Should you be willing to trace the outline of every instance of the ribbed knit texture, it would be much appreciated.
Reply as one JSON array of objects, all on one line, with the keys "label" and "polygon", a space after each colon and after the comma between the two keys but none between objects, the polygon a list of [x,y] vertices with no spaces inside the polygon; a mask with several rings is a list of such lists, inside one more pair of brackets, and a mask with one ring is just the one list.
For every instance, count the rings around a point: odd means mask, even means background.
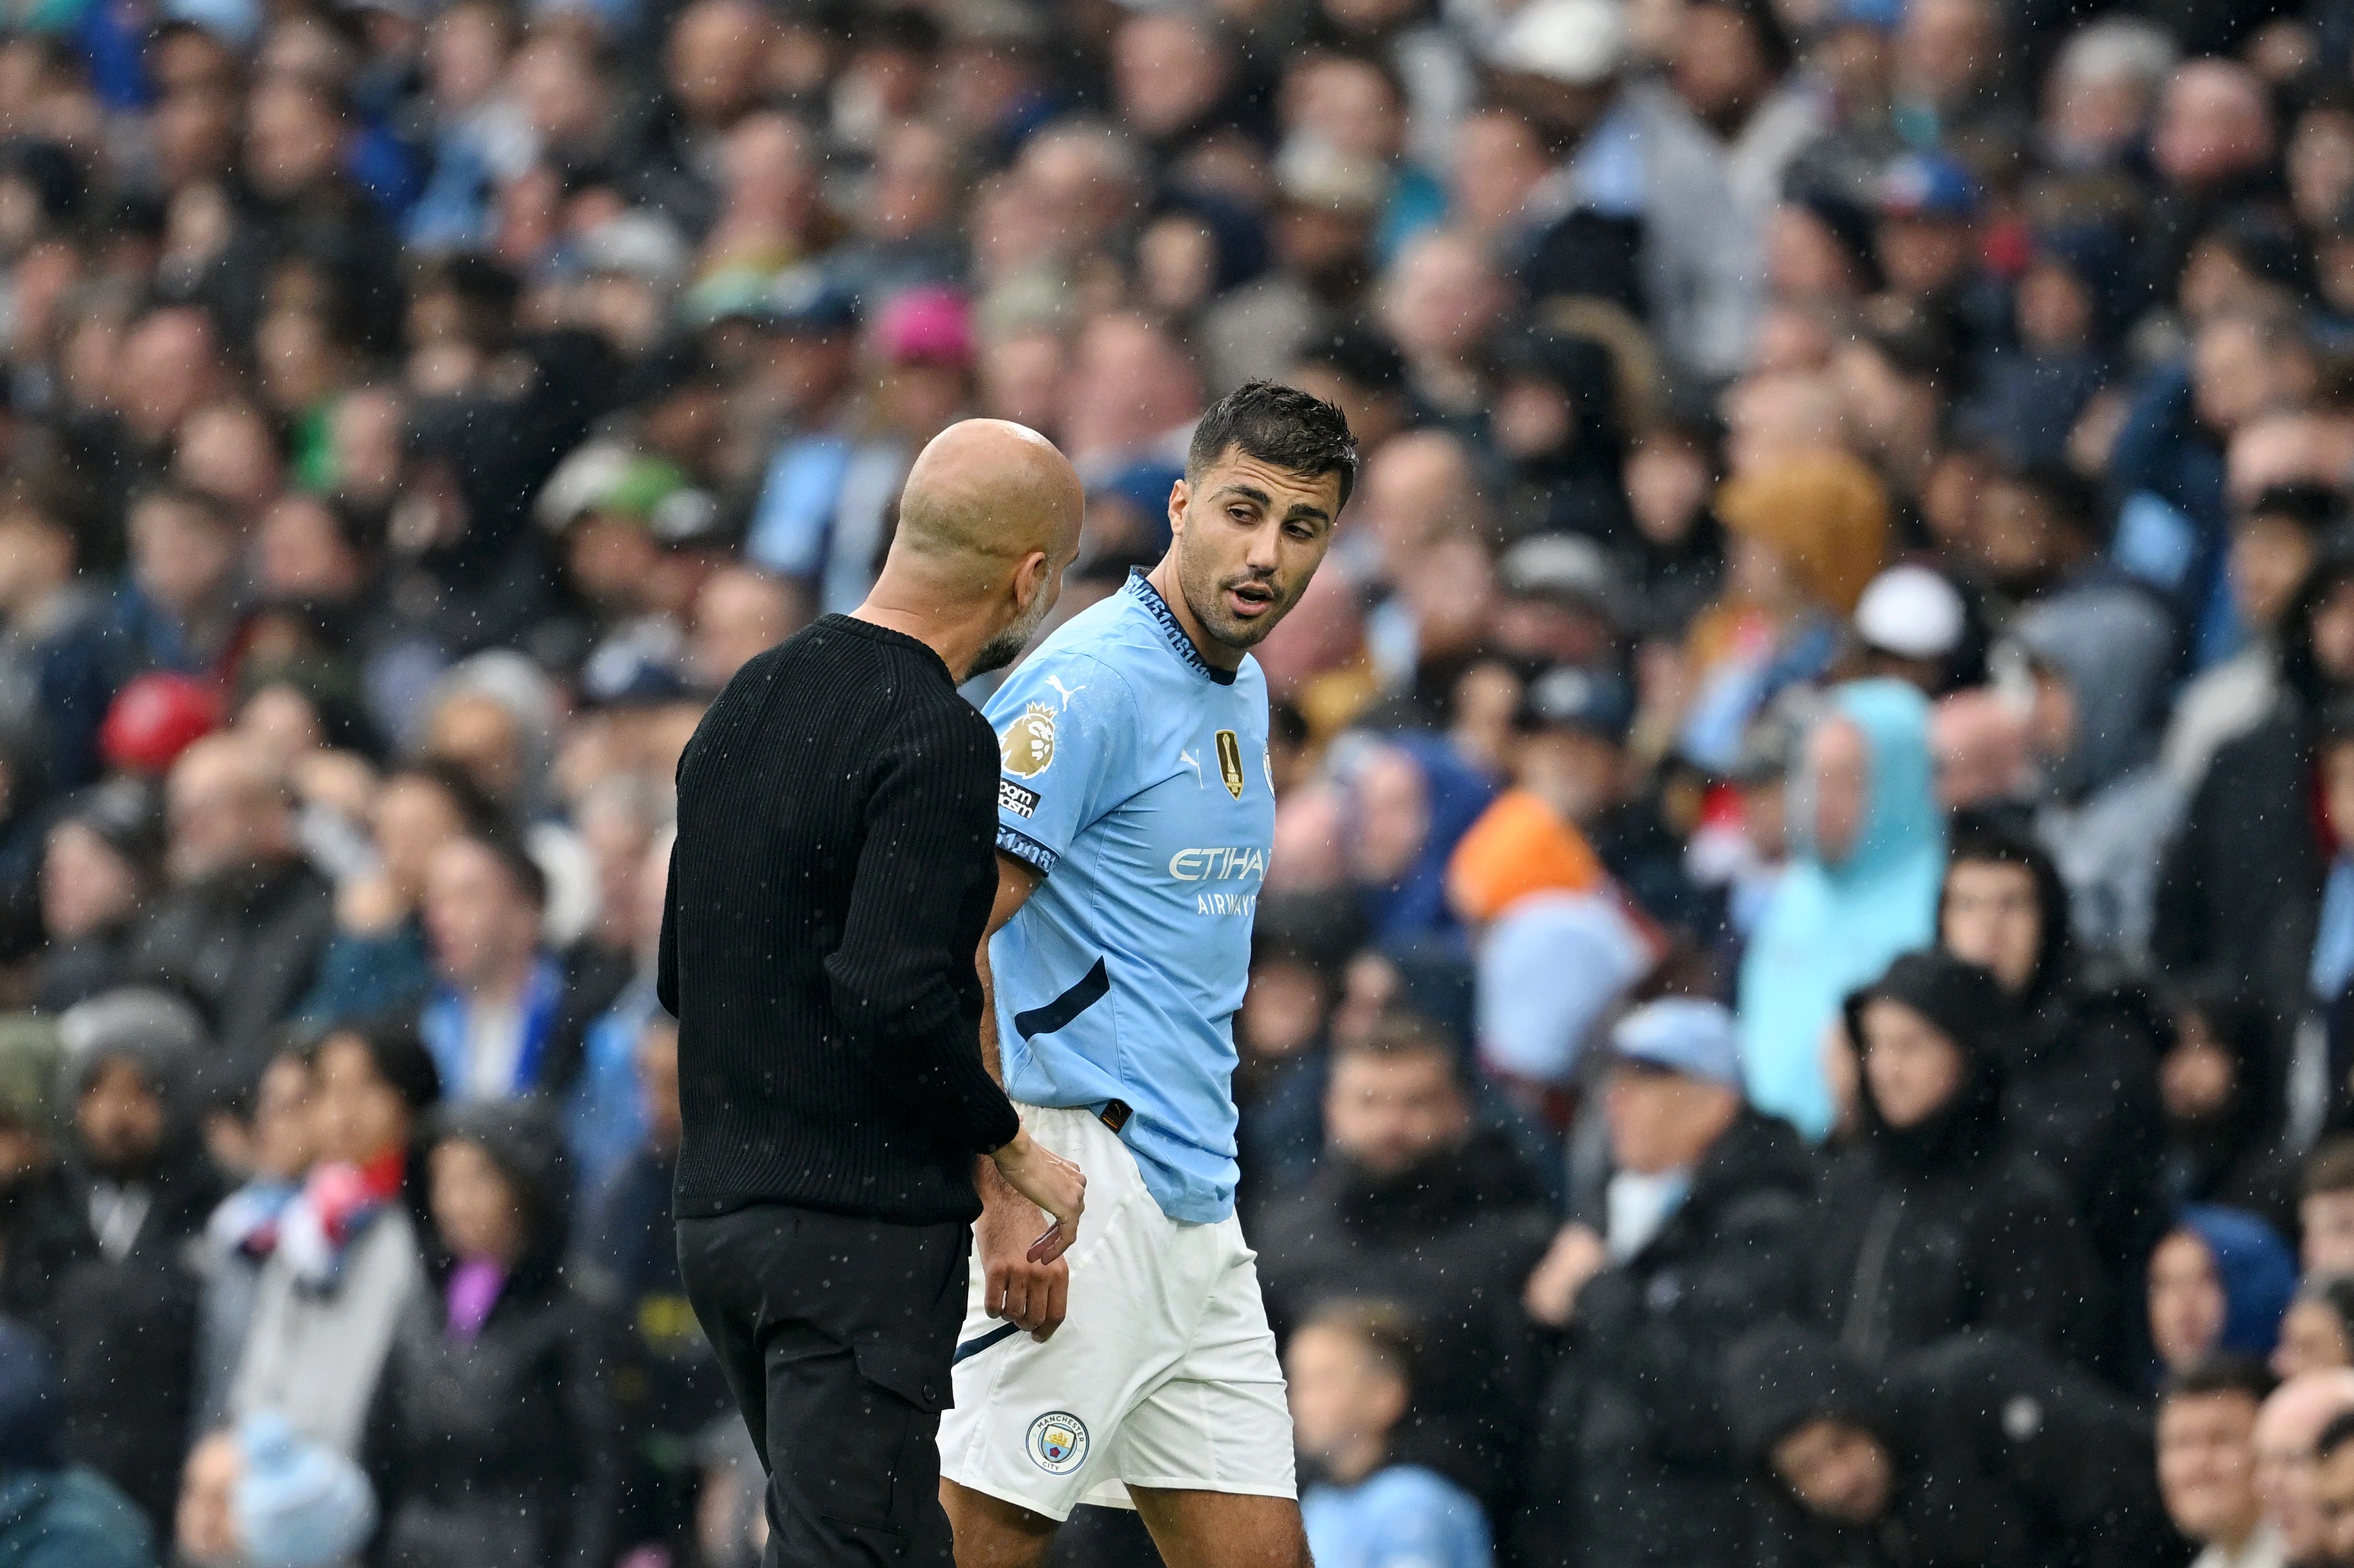
[{"label": "ribbed knit texture", "polygon": [[675,1195],[679,1214],[709,1216],[769,1201],[910,1224],[971,1219],[979,1213],[971,1160],[1015,1136],[1017,1115],[981,1064],[977,1033],[982,998],[974,959],[994,896],[997,745],[986,720],[958,694],[946,665],[921,641],[848,617],[831,615],[747,664],[711,706],[679,763],[678,828],[662,934],[659,995],[680,1022],[679,1071],[684,1128]]}]

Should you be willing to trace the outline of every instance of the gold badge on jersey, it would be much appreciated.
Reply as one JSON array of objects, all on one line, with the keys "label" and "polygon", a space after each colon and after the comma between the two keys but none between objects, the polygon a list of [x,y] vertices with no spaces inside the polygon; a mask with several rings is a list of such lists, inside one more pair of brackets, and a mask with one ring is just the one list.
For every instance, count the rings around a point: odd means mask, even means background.
[{"label": "gold badge on jersey", "polygon": [[1054,709],[1043,704],[1030,704],[1025,713],[1013,721],[1001,737],[1001,754],[1004,771],[1020,779],[1033,779],[1048,769],[1055,753],[1055,731]]},{"label": "gold badge on jersey", "polygon": [[1244,789],[1246,778],[1236,733],[1230,729],[1220,729],[1215,736],[1215,746],[1222,779],[1231,796],[1239,800]]}]

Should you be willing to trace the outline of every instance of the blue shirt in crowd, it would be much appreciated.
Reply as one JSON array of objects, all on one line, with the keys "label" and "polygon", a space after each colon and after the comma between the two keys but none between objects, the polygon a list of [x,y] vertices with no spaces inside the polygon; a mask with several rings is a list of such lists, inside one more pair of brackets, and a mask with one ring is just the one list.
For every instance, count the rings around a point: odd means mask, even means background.
[{"label": "blue shirt in crowd", "polygon": [[1415,1466],[1394,1466],[1378,1470],[1352,1488],[1313,1484],[1299,1499],[1311,1556],[1319,1568],[1492,1568],[1493,1555],[1488,1523],[1477,1500],[1466,1490],[1431,1470]]}]

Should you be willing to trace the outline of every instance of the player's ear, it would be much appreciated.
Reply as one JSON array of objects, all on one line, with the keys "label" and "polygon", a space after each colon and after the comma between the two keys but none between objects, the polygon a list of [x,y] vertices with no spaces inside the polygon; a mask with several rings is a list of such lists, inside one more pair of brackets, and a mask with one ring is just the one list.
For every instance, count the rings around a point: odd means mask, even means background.
[{"label": "player's ear", "polygon": [[1190,487],[1186,479],[1181,478],[1174,482],[1168,500],[1167,517],[1172,536],[1182,534],[1186,509],[1190,500]]}]

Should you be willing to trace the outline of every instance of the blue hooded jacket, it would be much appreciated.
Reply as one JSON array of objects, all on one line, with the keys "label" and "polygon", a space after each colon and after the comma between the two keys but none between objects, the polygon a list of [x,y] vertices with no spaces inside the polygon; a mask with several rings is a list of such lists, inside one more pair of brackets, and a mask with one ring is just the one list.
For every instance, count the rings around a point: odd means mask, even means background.
[{"label": "blue hooded jacket", "polygon": [[1791,863],[1772,894],[1742,962],[1738,988],[1744,1072],[1752,1102],[1761,1111],[1787,1118],[1816,1141],[1829,1132],[1835,1114],[1821,1057],[1824,1034],[1849,993],[1877,979],[1898,955],[1934,944],[1946,846],[1945,814],[1935,797],[1926,698],[1907,683],[1878,678],[1841,685],[1832,693],[1825,718],[1842,717],[1861,730],[1869,750],[1866,809],[1851,853],[1835,865],[1821,859],[1815,846],[1811,779],[1803,754],[1790,779]]},{"label": "blue hooded jacket", "polygon": [[2262,1359],[2269,1355],[2276,1343],[2280,1325],[2297,1287],[2297,1266],[2285,1243],[2262,1219],[2240,1210],[2214,1205],[2186,1205],[2179,1213],[2176,1228],[2195,1234],[2208,1247],[2225,1298],[2226,1313],[2217,1350]]}]

